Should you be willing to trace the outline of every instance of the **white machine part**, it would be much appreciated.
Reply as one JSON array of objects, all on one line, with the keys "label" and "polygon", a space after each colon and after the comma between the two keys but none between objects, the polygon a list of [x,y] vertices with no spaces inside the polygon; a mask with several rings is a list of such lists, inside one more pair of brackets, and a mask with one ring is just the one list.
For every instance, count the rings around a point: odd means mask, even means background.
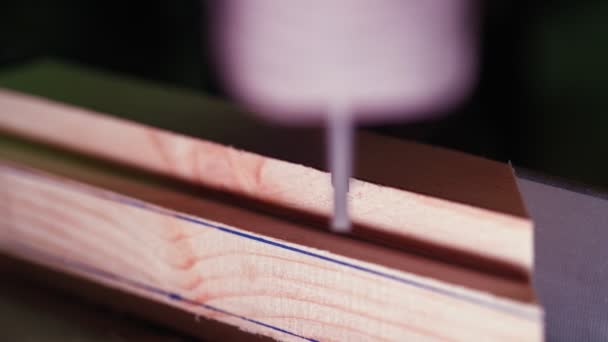
[{"label": "white machine part", "polygon": [[350,231],[347,200],[348,185],[352,170],[353,129],[356,123],[400,121],[419,119],[440,113],[464,98],[470,90],[476,75],[477,25],[475,2],[470,0],[225,0],[216,8],[214,30],[219,62],[228,88],[235,97],[265,118],[283,124],[311,125],[325,123],[328,133],[328,154],[334,189],[334,217],[332,227],[337,231]]}]

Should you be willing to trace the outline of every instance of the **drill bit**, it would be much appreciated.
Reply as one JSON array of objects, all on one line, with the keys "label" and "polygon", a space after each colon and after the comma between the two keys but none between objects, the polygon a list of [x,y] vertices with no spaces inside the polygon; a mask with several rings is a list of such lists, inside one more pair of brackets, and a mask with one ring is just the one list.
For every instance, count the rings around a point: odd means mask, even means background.
[{"label": "drill bit", "polygon": [[352,118],[348,110],[343,102],[336,102],[330,106],[328,114],[328,121],[327,134],[329,165],[333,189],[333,205],[334,209],[331,228],[335,232],[346,233],[350,232],[351,225],[349,216],[348,205],[348,195],[350,178],[352,174],[353,150],[353,134],[354,126]]}]

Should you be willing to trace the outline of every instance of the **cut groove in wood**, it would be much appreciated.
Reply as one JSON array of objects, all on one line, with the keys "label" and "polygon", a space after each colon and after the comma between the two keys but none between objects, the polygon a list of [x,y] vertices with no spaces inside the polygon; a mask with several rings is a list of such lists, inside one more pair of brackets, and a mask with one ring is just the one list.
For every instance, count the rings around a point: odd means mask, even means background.
[{"label": "cut groove in wood", "polygon": [[[87,159],[54,149],[32,144],[9,138],[0,139],[0,160],[12,161],[57,174],[72,180],[94,185],[126,195],[138,198],[163,207],[177,207],[180,211],[238,227],[245,221],[249,231],[316,248],[405,271],[514,299],[529,302],[535,299],[528,282],[506,278],[444,263],[398,251],[316,230],[311,230],[306,227],[237,208],[228,203],[201,198],[199,193],[186,184],[185,186],[130,170]],[[162,236],[169,241],[178,243],[189,237],[170,220],[167,224],[167,230],[162,232]],[[115,220],[105,219],[112,226],[121,227],[122,223]],[[186,245],[180,245],[181,249],[191,249]],[[81,208],[80,211],[89,212],[88,208]],[[107,216],[104,212],[95,215]],[[52,201],[56,202],[57,198],[51,197]],[[66,203],[65,199],[58,202]]]},{"label": "cut groove in wood", "polygon": [[[166,175],[302,213],[326,217],[332,212],[330,177],[325,172],[243,151],[212,142],[197,139],[59,103],[10,91],[0,91],[0,130]],[[355,226],[354,234],[386,241],[397,241],[401,244],[422,245],[421,249],[427,252],[440,251],[451,251],[447,258],[469,260],[482,266],[485,259],[491,266],[486,269],[505,269],[506,274],[528,275],[532,266],[532,223],[524,215],[517,191],[510,168],[501,164],[414,144],[401,145],[390,140],[365,133],[360,139],[363,146],[372,146],[392,157],[402,146],[406,154],[419,158],[410,163],[433,165],[432,159],[428,154],[458,161],[464,165],[476,165],[473,169],[482,170],[485,174],[472,174],[479,180],[500,188],[495,193],[485,188],[476,192],[484,198],[493,198],[496,203],[505,198],[517,205],[503,205],[507,210],[500,212],[434,197],[418,192],[413,192],[365,181],[354,180],[349,195],[353,222]],[[440,172],[426,173],[421,172],[415,179],[432,191],[434,180],[443,185],[436,191],[474,193],[459,185],[449,187]],[[362,173],[379,180],[379,184],[398,178],[398,174],[391,174],[391,167],[375,167],[375,160],[364,160],[375,153],[360,154],[361,165],[371,165]],[[44,124],[39,124],[41,114],[47,119]]]},{"label": "cut groove in wood", "polygon": [[[483,294],[430,279],[264,236],[212,222],[67,179],[5,162],[0,169],[0,183],[10,192],[2,202],[1,248],[19,256],[55,267],[198,314],[236,325],[249,331],[284,340],[401,340],[405,338],[455,340],[468,340],[476,338],[499,340],[538,340],[542,333],[542,317],[537,307]],[[38,214],[44,218],[48,209],[59,208],[68,216],[76,216],[77,227],[67,221],[56,227],[72,237],[70,241],[63,241],[63,248],[56,247],[63,237],[43,227],[34,227],[28,219],[28,208],[15,202],[24,197],[39,202]],[[202,262],[206,253],[223,252],[227,259],[214,257],[205,265],[190,264],[184,269],[176,266],[167,250],[171,248],[176,226],[181,231],[180,238],[187,239],[195,251],[203,252],[195,257]],[[79,236],[71,233],[75,229],[83,229],[101,242],[109,235],[116,234],[126,241],[148,241],[132,243],[130,249],[119,248],[120,244],[99,244],[94,250],[81,248]],[[179,280],[184,273],[197,272],[203,280],[193,288],[185,287]],[[124,224],[118,225],[95,218],[96,214],[80,211],[83,206],[105,215],[109,213]],[[139,192],[146,188],[150,196],[176,196],[152,187],[141,187]],[[116,263],[116,259],[141,260],[140,266]],[[106,248],[112,257],[100,259],[97,252]],[[132,256],[137,254],[136,250],[155,260]],[[239,275],[240,281],[230,281],[230,274]],[[259,255],[273,256],[267,261]],[[44,199],[51,194],[55,200]],[[294,276],[295,282],[286,281]]]}]

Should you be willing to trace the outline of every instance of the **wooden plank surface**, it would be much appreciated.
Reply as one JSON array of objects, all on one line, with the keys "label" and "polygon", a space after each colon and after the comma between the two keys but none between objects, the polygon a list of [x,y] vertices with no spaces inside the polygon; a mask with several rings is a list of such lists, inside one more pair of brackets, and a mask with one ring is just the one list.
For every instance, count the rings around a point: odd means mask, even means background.
[{"label": "wooden plank surface", "polygon": [[[3,341],[57,341],[106,342],[135,341],[164,342],[195,342],[195,335],[186,335],[184,331],[192,333],[193,329],[169,329],[164,321],[154,320],[141,316],[141,308],[151,307],[138,303],[139,310],[136,315],[127,310],[136,298],[117,291],[112,291],[78,277],[70,277],[64,273],[59,273],[0,253],[0,273],[4,279],[11,279],[0,283],[0,323]],[[84,292],[77,290],[83,288],[95,290],[96,297],[83,299]],[[115,304],[120,303],[119,307],[109,308],[107,304],[112,298]],[[214,340],[225,338],[230,341],[235,341],[218,334]],[[163,319],[176,314],[175,310],[166,314]],[[153,312],[163,312],[159,306],[155,306]],[[191,316],[187,319],[195,326],[196,322]],[[246,338],[238,341],[246,341],[252,338],[248,333]],[[108,296],[104,298],[100,295],[107,292]],[[200,324],[199,328],[205,328],[204,323]],[[202,341],[213,341],[213,339],[206,339]],[[237,329],[229,328],[231,332]]]},{"label": "wooden plank surface", "polygon": [[[255,116],[234,105],[193,90],[176,88],[161,84],[156,84],[84,67],[50,61],[41,61],[10,70],[0,71],[0,86],[9,89],[88,109],[126,120],[192,137],[211,141],[274,158],[325,170],[325,152],[324,131],[313,127],[274,126],[267,122],[258,120]],[[449,150],[392,139],[369,139],[364,136],[358,140],[356,178],[379,184],[445,199],[456,202],[522,217],[528,217],[516,189],[508,180],[510,169],[501,163]],[[502,186],[497,187],[496,179],[501,180]],[[373,160],[373,164],[366,161]]]},{"label": "wooden plank surface", "polygon": [[[355,235],[391,242],[396,241],[399,246],[414,246],[428,253],[445,254],[454,261],[463,260],[469,264],[482,265],[488,270],[526,277],[532,266],[532,223],[525,215],[510,167],[506,165],[423,145],[402,142],[363,133],[360,138],[363,149],[370,149],[359,156],[359,169],[368,180],[354,180],[349,195],[352,219],[355,225]],[[205,140],[197,139],[172,132],[40,98],[5,90],[0,92],[0,130],[80,152],[178,178],[196,184],[231,193],[289,211],[326,218],[332,212],[330,175],[320,170],[267,157]],[[499,211],[447,199],[456,195],[478,201],[485,200]],[[407,181],[413,179],[422,192],[405,190]],[[414,158],[405,163],[407,158],[397,159],[403,153]],[[408,166],[425,165],[428,172]],[[442,162],[450,166],[451,178]],[[385,158],[385,165],[379,165],[378,158]],[[443,194],[435,198],[431,193]]]},{"label": "wooden plank surface", "polygon": [[[542,312],[536,304],[529,280],[532,264],[532,225],[523,207],[510,166],[448,150],[360,133],[357,169],[350,195],[355,228],[351,236],[337,236],[319,228],[331,212],[331,188],[328,174],[324,172],[318,131],[272,128],[231,107],[188,92],[142,87],[140,83],[45,62],[30,68],[0,76],[0,84],[44,96],[32,96],[10,90],[0,90],[0,131],[42,142],[48,146],[32,145],[14,137],[0,136],[0,243],[0,250],[188,312],[281,340],[468,340],[472,339],[533,340],[542,339]],[[50,79],[69,79],[72,88],[63,91],[80,94],[89,103],[136,103],[128,111],[106,114],[50,100],[67,96],[44,82],[22,82],[30,72]],[[77,152],[71,154],[49,146]],[[91,161],[91,157],[112,162]]]},{"label": "wooden plank surface", "polygon": [[[326,241],[330,245],[365,253],[364,243],[301,228],[292,223],[229,207],[139,181],[130,177],[117,177],[96,167],[87,168],[43,153],[18,148],[18,144],[4,143],[2,151],[0,206],[1,217],[0,248],[12,254],[82,276],[110,286],[257,333],[283,340],[506,340],[539,340],[542,336],[542,316],[537,306],[489,295],[373,262],[363,261],[334,252],[287,241],[268,234],[260,234],[264,227],[278,236],[292,236],[293,240]],[[201,218],[209,216],[237,224],[228,225]],[[321,240],[313,234],[326,234]],[[331,241],[330,236],[343,242]]]}]

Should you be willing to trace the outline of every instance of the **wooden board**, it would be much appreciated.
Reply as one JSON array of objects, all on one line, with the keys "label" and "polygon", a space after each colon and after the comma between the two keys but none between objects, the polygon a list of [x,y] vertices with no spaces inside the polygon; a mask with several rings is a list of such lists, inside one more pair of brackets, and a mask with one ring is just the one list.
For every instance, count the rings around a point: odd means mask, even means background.
[{"label": "wooden board", "polygon": [[[0,137],[0,233],[0,251],[104,284],[181,310],[240,327],[248,331],[283,340],[406,340],[410,339],[469,340],[537,340],[543,337],[542,311],[537,307],[529,281],[533,262],[532,224],[523,208],[510,166],[464,154],[359,132],[356,178],[349,193],[355,227],[351,236],[339,236],[329,233],[324,226],[332,206],[330,179],[319,160],[319,132],[273,128],[216,101],[180,91],[142,87],[139,83],[82,70],[46,63],[0,77],[0,84],[16,89],[36,88],[45,82],[23,83],[23,75],[33,71],[50,79],[68,80],[74,88],[63,90],[105,103],[114,98],[125,103],[148,93],[147,101],[136,101],[133,111],[102,113],[51,100],[64,97],[53,88],[33,91],[43,97],[0,89],[0,130],[8,134]],[[145,114],[171,113],[150,120]],[[23,137],[45,144],[40,146],[15,137]]]},{"label": "wooden board", "polygon": [[[359,135],[360,147],[358,170],[364,180],[353,180],[349,197],[355,235],[413,248],[458,262],[513,276],[527,277],[533,265],[532,240],[532,225],[525,213],[509,166],[459,153],[412,143],[406,143],[365,133]],[[280,208],[274,211],[326,217],[332,213],[330,175],[320,170],[240,150],[214,142],[193,138],[165,130],[36,97],[5,90],[0,92],[0,130],[34,139],[58,146],[137,167],[250,199],[257,203],[263,202],[265,208]]]},{"label": "wooden board", "polygon": [[[12,282],[0,285],[3,292],[3,297],[13,304],[4,302],[1,310],[16,316],[2,321],[11,324],[13,328],[3,329],[3,337],[10,341],[36,341],[91,340],[81,336],[70,336],[66,330],[78,331],[87,330],[99,331],[106,335],[97,337],[101,341],[114,341],[121,338],[130,341],[155,341],[168,340],[173,342],[192,341],[191,337],[204,341],[224,341],[266,342],[275,340],[268,336],[251,334],[227,324],[188,312],[114,288],[108,287],[93,280],[40,264],[33,263],[18,257],[0,253],[0,273]],[[29,318],[21,314],[24,310],[29,311]],[[37,323],[38,318],[51,321]],[[139,330],[137,335],[129,333],[135,330]],[[171,336],[167,336],[163,332],[171,332]],[[98,317],[102,320],[98,326]],[[36,331],[30,330],[35,325]]]},{"label": "wooden board", "polygon": [[408,267],[440,273],[451,268],[454,275],[481,283],[495,281],[487,287],[509,292],[509,282],[466,270],[462,270],[376,246],[300,226],[296,224],[224,204],[203,199],[133,175],[108,169],[27,145],[13,139],[4,139],[0,145],[0,188],[0,249],[11,254],[90,279],[182,310],[237,326],[248,331],[283,340],[350,340],[446,340],[457,341],[480,340],[538,340],[542,338],[542,314],[536,305],[487,294],[407,271]]},{"label": "wooden board", "polygon": [[[114,291],[91,282],[86,283],[86,288],[112,292],[110,299],[115,298],[120,300],[120,307],[115,309],[104,304],[109,303],[101,298],[83,298],[82,294],[73,289],[75,284],[82,284],[86,282],[80,278],[53,271],[0,253],[0,273],[4,279],[11,279],[0,283],[0,314],[2,325],[2,341],[113,341],[180,342],[192,341],[185,333],[193,330],[181,329],[172,329],[164,323],[159,324],[156,320],[144,318],[140,314],[134,315],[126,310],[128,302],[138,298],[126,295],[124,292]],[[226,337],[218,334],[215,339],[205,339],[205,341],[224,339],[234,342],[233,336]],[[224,331],[237,332],[239,330],[226,326]],[[157,307],[155,312],[163,312]],[[247,334],[249,339],[253,335]]]}]

